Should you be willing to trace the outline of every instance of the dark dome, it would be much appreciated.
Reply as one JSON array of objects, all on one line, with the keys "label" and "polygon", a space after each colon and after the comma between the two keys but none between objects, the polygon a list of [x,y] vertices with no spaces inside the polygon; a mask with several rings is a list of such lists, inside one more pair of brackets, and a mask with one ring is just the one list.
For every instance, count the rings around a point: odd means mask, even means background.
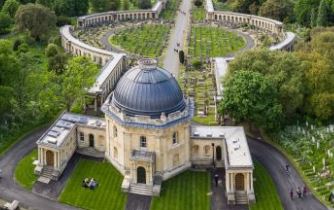
[{"label": "dark dome", "polygon": [[127,71],[118,83],[113,93],[112,102],[115,106],[119,108],[129,115],[144,115],[156,118],[160,117],[163,111],[166,115],[176,111],[183,111],[186,105],[182,92],[176,80],[172,74],[165,70],[156,66],[156,61],[152,59],[143,59],[139,61],[139,65]]}]

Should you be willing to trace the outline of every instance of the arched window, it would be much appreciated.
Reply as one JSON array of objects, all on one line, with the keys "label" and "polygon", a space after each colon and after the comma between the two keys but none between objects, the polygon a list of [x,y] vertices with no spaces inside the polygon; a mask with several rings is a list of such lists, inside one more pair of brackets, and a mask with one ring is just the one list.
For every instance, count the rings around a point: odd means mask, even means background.
[{"label": "arched window", "polygon": [[113,151],[114,150],[113,152],[114,156],[113,154],[114,159],[118,159],[118,151],[116,147],[114,147]]},{"label": "arched window", "polygon": [[113,136],[116,137],[117,137],[118,133],[117,135],[117,127],[115,126],[113,126]]},{"label": "arched window", "polygon": [[172,143],[175,144],[179,143],[178,138],[178,133],[176,132],[174,132],[172,138]]},{"label": "arched window", "polygon": [[192,151],[193,155],[197,156],[199,153],[199,146],[197,145],[193,145],[192,147]]},{"label": "arched window", "polygon": [[210,149],[210,145],[206,145],[204,148],[205,155],[209,155]]},{"label": "arched window", "polygon": [[79,136],[80,141],[84,141],[85,139],[84,134],[85,133],[81,132],[80,131]]},{"label": "arched window", "polygon": [[145,136],[140,136],[140,147],[142,148],[146,148],[147,146],[147,141]]}]

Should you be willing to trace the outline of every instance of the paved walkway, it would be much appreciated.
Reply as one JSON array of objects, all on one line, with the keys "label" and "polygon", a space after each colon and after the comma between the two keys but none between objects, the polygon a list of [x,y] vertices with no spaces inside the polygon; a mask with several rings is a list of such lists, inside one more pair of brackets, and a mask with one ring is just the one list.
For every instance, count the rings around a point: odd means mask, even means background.
[{"label": "paved walkway", "polygon": [[28,208],[44,210],[71,210],[76,208],[71,207],[67,205],[61,204],[56,201],[51,200],[42,197],[24,189],[16,184],[13,178],[14,171],[17,164],[23,157],[36,147],[36,140],[45,132],[46,128],[44,128],[31,134],[17,144],[7,152],[4,156],[0,157],[0,167],[3,171],[3,177],[0,181],[0,197],[6,200],[10,201],[15,199],[18,200],[23,207]]},{"label": "paved walkway", "polygon": [[[225,173],[224,169],[215,169],[217,170],[213,173],[211,173],[211,185],[212,193],[211,206],[211,210],[247,210],[249,206],[245,205],[228,205],[225,193]],[[215,186],[215,184],[214,175],[217,173],[222,181],[217,185],[219,186]]]},{"label": "paved walkway", "polygon": [[[184,42],[186,34],[187,29],[190,23],[190,13],[192,1],[188,0],[183,0],[180,6],[180,10],[185,12],[185,14],[180,13],[182,12],[177,11],[177,15],[175,21],[175,26],[171,33],[167,49],[165,55],[163,64],[163,68],[174,74],[176,78],[178,77],[179,69],[179,58],[178,53],[173,50],[177,48],[179,49],[183,49],[186,43]],[[178,48],[176,43],[180,43],[180,47]]]},{"label": "paved walkway", "polygon": [[[264,142],[248,138],[248,142],[252,156],[260,162],[267,170],[271,176],[276,185],[282,203],[285,210],[326,210],[327,208],[323,205],[312,195],[307,196],[306,198],[302,199],[295,198],[295,199],[291,201],[289,193],[292,188],[295,191],[298,186],[302,188],[305,184],[297,172],[293,167],[290,167],[290,175],[286,175],[285,166],[287,163],[292,166],[289,162],[280,152],[270,145]],[[294,192],[295,196],[297,194]]]},{"label": "paved walkway", "polygon": [[151,201],[152,197],[151,196],[147,196],[134,194],[129,193],[128,195],[126,207],[125,209],[128,210],[149,210],[150,208]]}]

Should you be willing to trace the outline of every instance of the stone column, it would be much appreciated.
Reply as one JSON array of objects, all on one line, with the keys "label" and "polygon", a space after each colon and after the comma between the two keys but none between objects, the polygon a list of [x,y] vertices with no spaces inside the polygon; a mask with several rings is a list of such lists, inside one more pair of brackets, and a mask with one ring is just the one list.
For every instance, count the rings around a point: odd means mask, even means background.
[{"label": "stone column", "polygon": [[53,168],[56,169],[57,165],[57,153],[53,151],[52,151],[54,155],[54,157],[53,155],[54,159]]}]

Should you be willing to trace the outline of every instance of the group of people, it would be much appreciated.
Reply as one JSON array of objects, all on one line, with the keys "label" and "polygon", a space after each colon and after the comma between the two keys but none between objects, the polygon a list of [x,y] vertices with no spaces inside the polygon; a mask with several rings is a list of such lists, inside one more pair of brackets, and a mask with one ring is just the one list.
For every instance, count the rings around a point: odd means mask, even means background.
[{"label": "group of people", "polygon": [[[307,196],[308,191],[306,186],[304,186],[302,190],[301,187],[297,187],[296,192],[297,197],[299,198],[303,198]],[[294,191],[292,188],[290,191],[290,197],[292,201],[294,198]]]},{"label": "group of people", "polygon": [[180,10],[178,10],[181,14],[186,15],[186,12],[179,9]]},{"label": "group of people", "polygon": [[93,178],[85,178],[82,182],[82,187],[92,189],[90,190],[94,190],[98,185],[97,181]]}]

